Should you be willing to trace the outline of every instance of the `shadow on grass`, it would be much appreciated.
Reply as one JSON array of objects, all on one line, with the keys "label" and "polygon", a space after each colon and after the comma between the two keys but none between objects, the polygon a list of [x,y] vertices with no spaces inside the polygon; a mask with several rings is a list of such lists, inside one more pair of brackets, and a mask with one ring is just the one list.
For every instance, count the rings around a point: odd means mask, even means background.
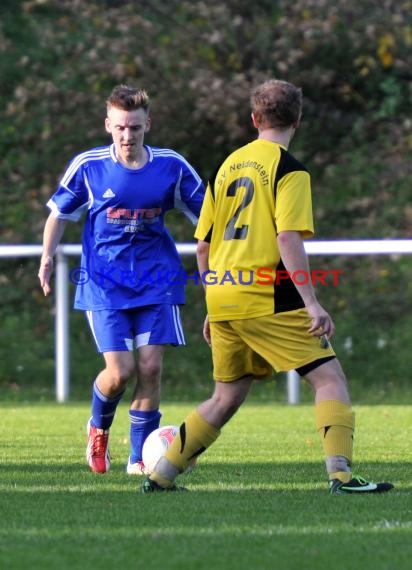
[{"label": "shadow on grass", "polygon": [[[325,486],[326,479],[322,462],[309,462],[305,462],[231,463],[200,463],[191,473],[181,475],[178,479],[179,484],[193,486],[198,490],[223,490],[228,492],[241,489],[248,490],[282,489],[297,490],[303,485],[304,492]],[[113,484],[125,485],[143,480],[138,476],[126,476],[125,467],[122,463],[113,464],[109,472],[103,475],[90,472],[85,462],[68,463],[60,457],[61,464],[42,462],[38,461],[30,464],[17,462],[0,462],[0,484],[4,485],[11,478],[16,482],[21,481],[29,485],[41,483],[45,485],[70,483],[75,485],[76,481],[89,482],[91,487],[98,489],[100,485]],[[390,480],[396,483],[400,473],[404,473],[406,478],[412,467],[412,462],[375,462],[362,462],[359,472],[363,477],[376,481]],[[405,486],[410,488],[409,480],[402,480]]]}]

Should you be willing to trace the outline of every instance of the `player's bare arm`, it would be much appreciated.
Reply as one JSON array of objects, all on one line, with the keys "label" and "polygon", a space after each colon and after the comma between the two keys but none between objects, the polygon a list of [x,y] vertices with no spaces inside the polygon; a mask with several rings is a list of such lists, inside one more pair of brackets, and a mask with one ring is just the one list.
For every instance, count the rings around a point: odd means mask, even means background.
[{"label": "player's bare arm", "polygon": [[[198,240],[196,253],[198,269],[201,276],[209,270],[209,261],[208,263],[209,255],[209,251],[210,247],[209,243],[201,240]],[[211,345],[210,326],[208,316],[206,316],[203,327],[203,335],[205,340],[210,347]],[[204,282],[204,287],[206,290],[206,285]]]},{"label": "player's bare arm", "polygon": [[[296,231],[285,231],[278,234],[277,239],[281,258],[287,271],[292,274],[298,271],[302,271],[309,275],[310,271],[308,258],[305,250],[303,241],[300,233]],[[308,331],[311,335],[318,336],[325,334],[330,338],[334,335],[335,327],[331,317],[327,312],[319,303],[310,280],[304,284],[294,284],[302,298],[306,308],[312,320],[312,325]]]},{"label": "player's bare arm", "polygon": [[58,219],[51,213],[48,218],[45,225],[43,239],[43,250],[38,275],[45,297],[51,293],[50,280],[53,271],[54,263],[53,259],[57,247],[63,235],[66,225],[66,221]]},{"label": "player's bare arm", "polygon": [[210,247],[209,243],[198,239],[196,253],[198,269],[201,276],[209,270],[209,251]]}]

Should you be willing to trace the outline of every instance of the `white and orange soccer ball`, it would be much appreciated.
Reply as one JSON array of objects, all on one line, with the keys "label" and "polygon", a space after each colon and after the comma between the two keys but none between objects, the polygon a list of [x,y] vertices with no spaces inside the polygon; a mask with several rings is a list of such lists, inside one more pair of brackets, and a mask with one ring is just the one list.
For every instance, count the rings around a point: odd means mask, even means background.
[{"label": "white and orange soccer ball", "polygon": [[[146,439],[143,445],[142,452],[142,459],[145,469],[145,473],[149,475],[152,473],[159,459],[163,456],[175,437],[179,430],[179,426],[170,425],[160,427],[152,432]],[[196,462],[195,459],[190,466],[186,469],[185,473],[191,472]]]}]

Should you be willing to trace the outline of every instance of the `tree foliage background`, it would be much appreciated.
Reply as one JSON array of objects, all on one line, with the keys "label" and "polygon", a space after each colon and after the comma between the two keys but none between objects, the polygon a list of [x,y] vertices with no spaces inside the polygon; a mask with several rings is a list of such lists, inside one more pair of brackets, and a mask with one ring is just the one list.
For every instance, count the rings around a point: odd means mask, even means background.
[{"label": "tree foliage background", "polygon": [[[0,192],[2,207],[0,238],[1,243],[40,243],[47,210],[45,205],[68,161],[77,152],[108,142],[104,131],[105,99],[115,84],[126,83],[147,88],[152,98],[152,130],[146,139],[149,144],[174,148],[186,156],[206,179],[226,154],[254,136],[249,119],[249,93],[255,84],[271,76],[286,79],[302,87],[304,96],[304,120],[290,150],[311,169],[317,237],[322,239],[411,238],[412,216],[411,189],[412,109],[412,2],[408,0],[255,0],[202,1],[168,0],[123,1],[119,0],[2,0],[0,11]],[[344,269],[343,285],[321,289],[320,296],[339,324],[336,345],[348,373],[361,383],[377,386],[383,397],[403,386],[409,370],[407,345],[411,342],[411,263],[409,258],[328,258],[312,260],[312,265]],[[37,282],[37,260],[0,260],[2,339],[0,345],[0,381],[6,393],[20,396],[28,386],[43,385],[49,389],[53,380],[53,302],[42,297]],[[204,310],[201,290],[188,290],[189,305],[185,311],[186,335],[190,347],[173,353],[174,368],[168,371],[165,388],[182,396],[193,388],[210,390],[210,357],[200,338],[199,323]],[[72,374],[87,386],[100,365],[81,315],[72,314]],[[192,240],[193,229],[172,214],[170,224],[176,241]],[[78,242],[81,234],[80,224],[69,228],[64,240]],[[188,269],[195,260],[187,260]]]}]

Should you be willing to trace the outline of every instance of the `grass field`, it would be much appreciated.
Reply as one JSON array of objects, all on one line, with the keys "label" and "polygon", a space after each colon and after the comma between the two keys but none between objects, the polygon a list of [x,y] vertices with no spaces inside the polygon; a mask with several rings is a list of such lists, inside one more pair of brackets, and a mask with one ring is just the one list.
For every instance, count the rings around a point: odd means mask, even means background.
[{"label": "grass field", "polygon": [[[124,471],[128,453],[128,429],[127,406],[120,406],[111,433],[112,469],[104,476],[91,473],[84,461],[85,429],[90,404],[8,404],[1,404],[2,429],[0,440],[0,568],[6,570],[78,570],[119,568],[206,570],[332,570],[407,570],[412,556],[412,406],[357,406],[356,471],[374,480],[391,480],[396,486],[395,490],[383,496],[331,496],[327,494],[321,449],[314,426],[312,405],[293,406],[247,403],[226,427],[220,439],[199,461],[196,470],[180,479],[192,492],[183,494],[141,495],[138,491],[138,477],[128,477]],[[163,404],[162,424],[179,422],[193,406]]]}]

